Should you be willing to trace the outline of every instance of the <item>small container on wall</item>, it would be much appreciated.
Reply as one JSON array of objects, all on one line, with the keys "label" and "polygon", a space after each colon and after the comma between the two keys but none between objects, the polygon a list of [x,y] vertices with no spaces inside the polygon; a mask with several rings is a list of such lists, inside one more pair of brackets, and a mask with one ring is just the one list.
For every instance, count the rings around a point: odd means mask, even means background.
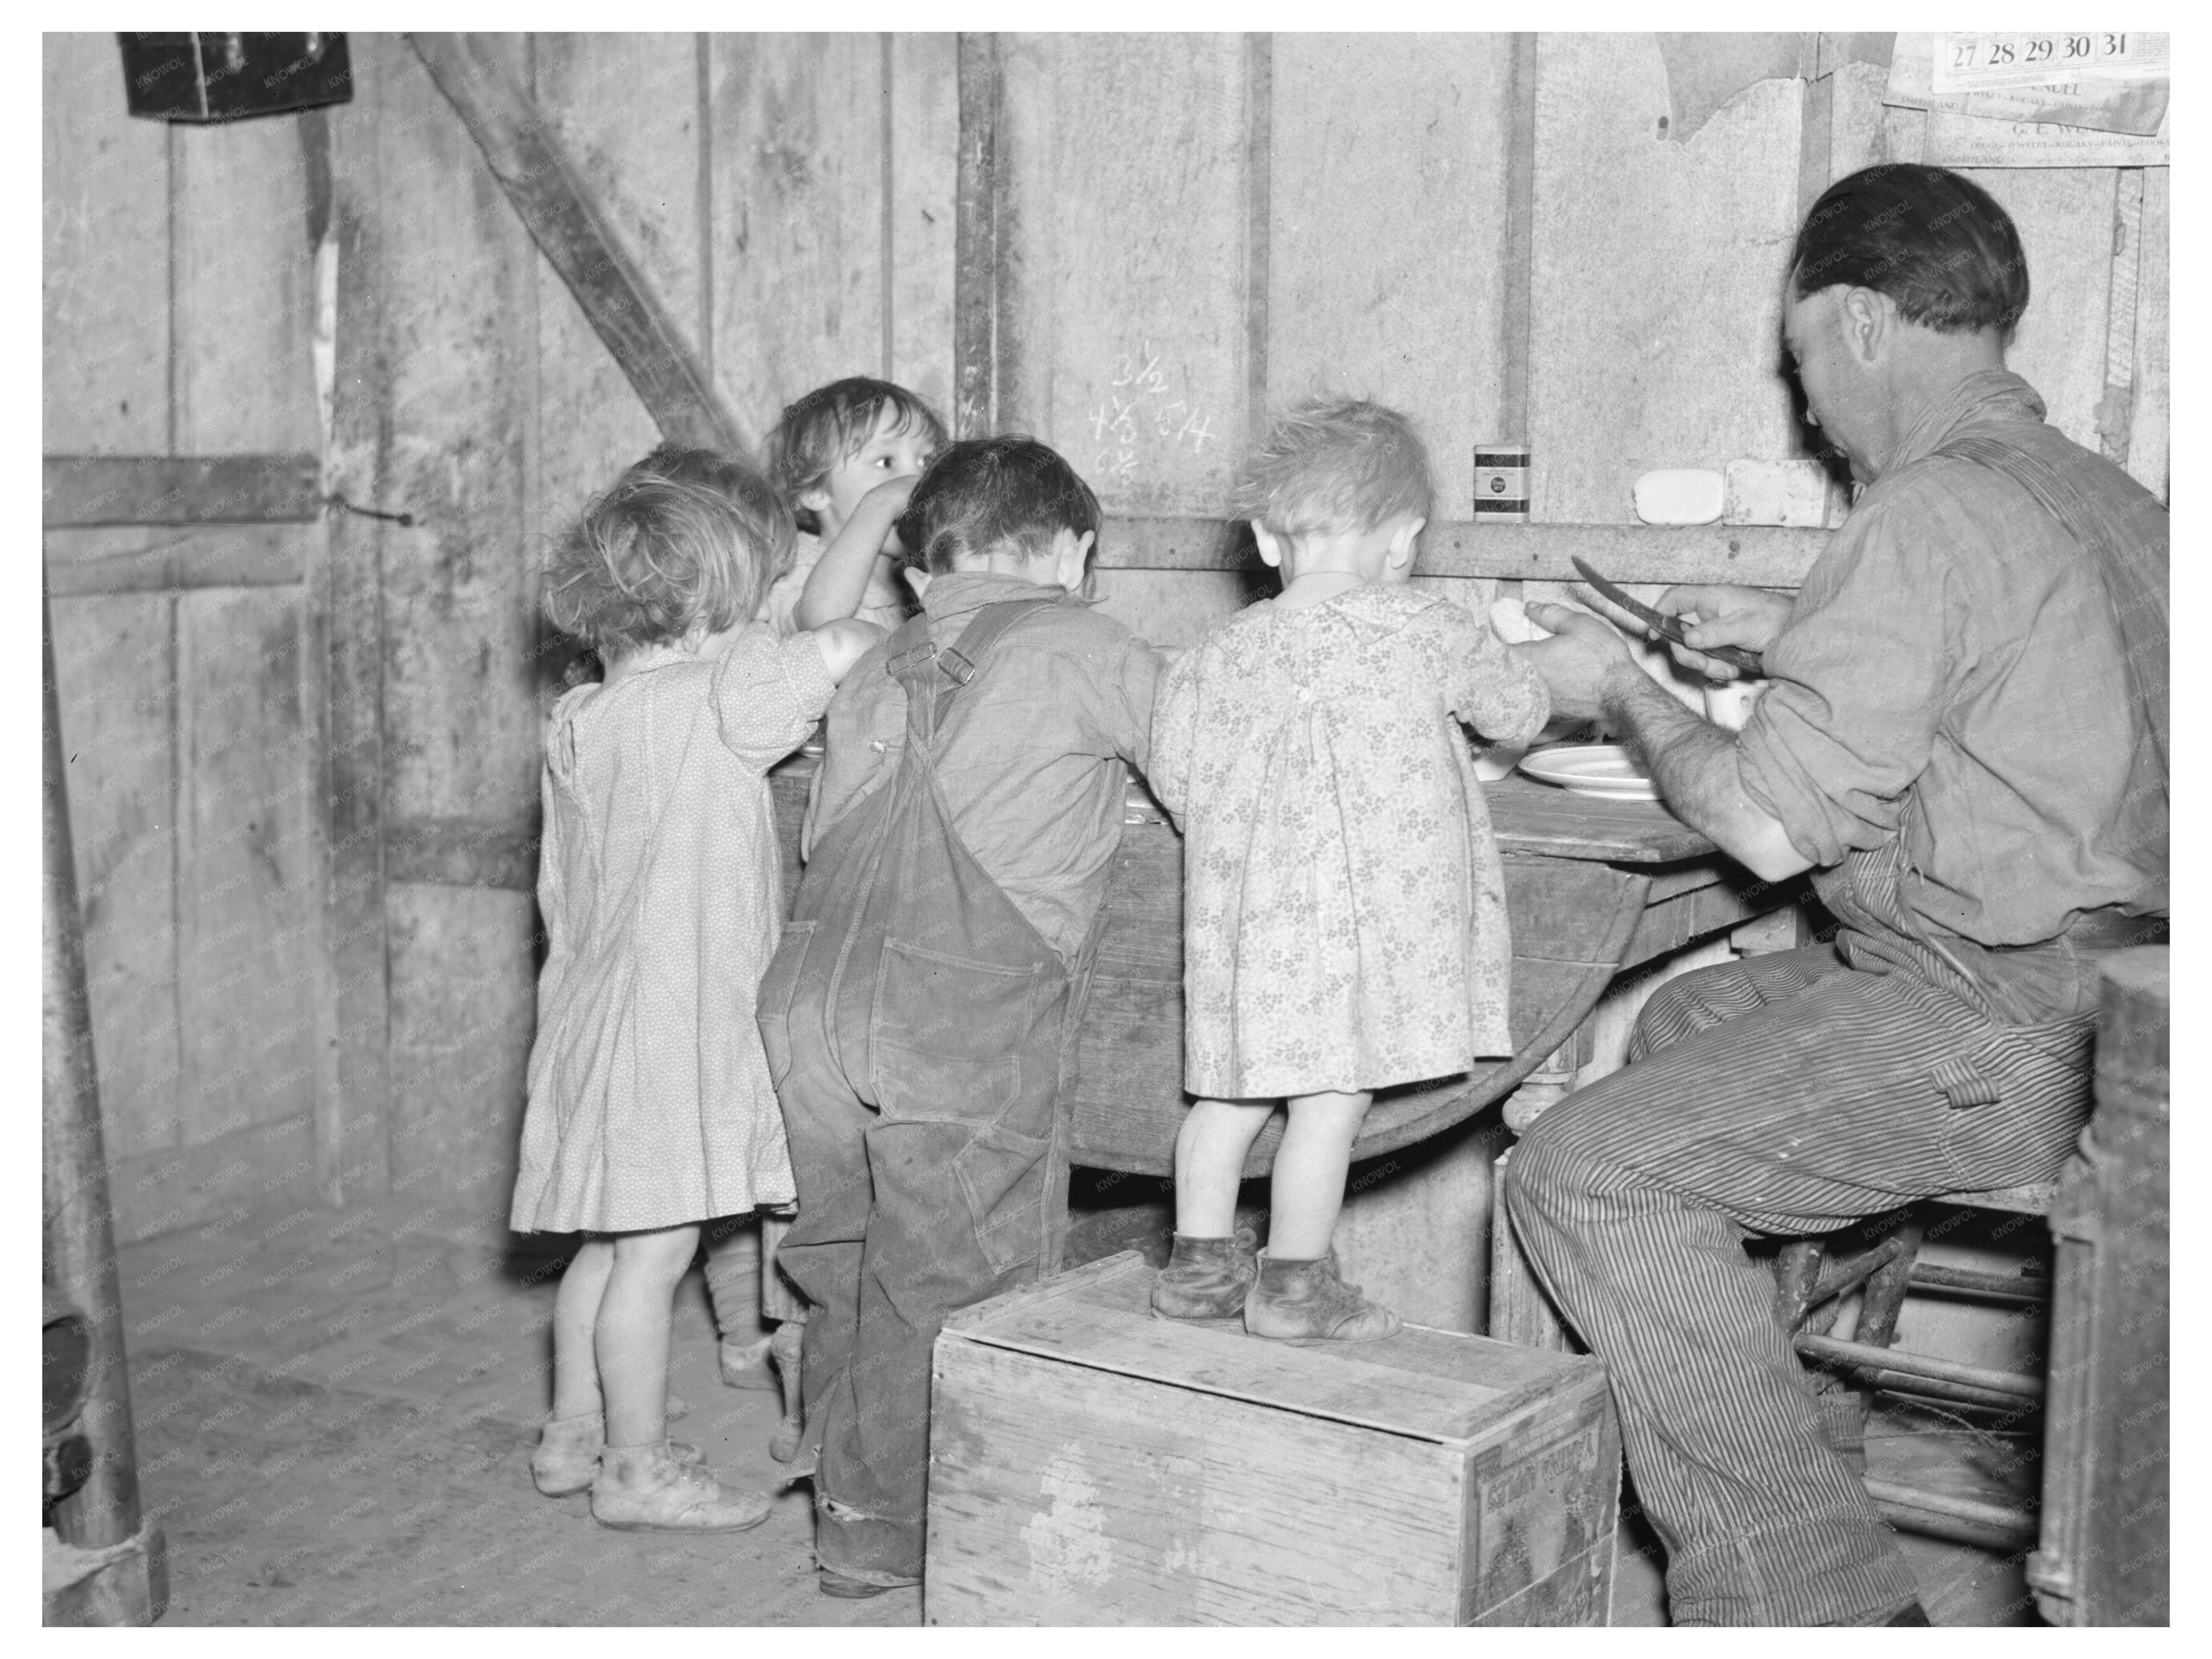
[{"label": "small container on wall", "polygon": [[206,125],[350,101],[351,79],[346,34],[340,33],[119,33],[129,114],[132,116]]},{"label": "small container on wall", "polygon": [[1526,522],[1529,514],[1529,451],[1526,447],[1485,446],[1474,451],[1474,510],[1479,522],[1486,520],[1495,522]]}]

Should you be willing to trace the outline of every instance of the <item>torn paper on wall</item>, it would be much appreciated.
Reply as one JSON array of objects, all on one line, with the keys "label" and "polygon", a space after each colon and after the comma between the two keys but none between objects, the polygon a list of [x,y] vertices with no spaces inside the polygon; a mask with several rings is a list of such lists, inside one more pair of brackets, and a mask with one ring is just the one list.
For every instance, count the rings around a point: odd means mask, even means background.
[{"label": "torn paper on wall", "polygon": [[[1930,112],[1931,147],[1923,159],[1942,164],[1982,166],[2137,166],[2166,164],[2164,131],[2171,88],[2166,35],[2130,32],[2065,34],[1992,32],[1977,33],[1899,33],[1883,102]],[[1931,139],[1940,116],[1953,137],[1967,141],[1971,154],[1936,154]],[[1995,129],[2034,128],[2031,134],[2002,130],[1976,134],[1956,125],[1961,120],[1985,123]],[[2048,137],[2047,128],[2087,134],[2077,144]],[[2114,147],[2100,142],[2107,137],[2137,143]]]}]

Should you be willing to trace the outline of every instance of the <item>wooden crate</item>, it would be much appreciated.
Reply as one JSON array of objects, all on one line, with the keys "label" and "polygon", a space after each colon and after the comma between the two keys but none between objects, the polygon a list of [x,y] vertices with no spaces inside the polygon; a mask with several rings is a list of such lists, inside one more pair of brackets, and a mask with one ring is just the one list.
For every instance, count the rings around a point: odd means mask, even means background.
[{"label": "wooden crate", "polygon": [[1149,1316],[1150,1268],[1132,1251],[964,1310],[949,1322],[935,1348],[925,1619],[940,1625],[1602,1625],[1608,1613],[1619,1488],[1619,1434],[1605,1374],[1598,1361],[1413,1326],[1382,1344],[1291,1344]]}]

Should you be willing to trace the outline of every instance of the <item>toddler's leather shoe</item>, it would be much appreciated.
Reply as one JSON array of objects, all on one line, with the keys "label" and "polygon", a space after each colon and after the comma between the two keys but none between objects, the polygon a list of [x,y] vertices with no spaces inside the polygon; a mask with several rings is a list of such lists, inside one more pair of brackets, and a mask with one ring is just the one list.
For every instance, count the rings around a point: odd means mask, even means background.
[{"label": "toddler's leather shoe", "polygon": [[1151,1307],[1155,1316],[1196,1322],[1230,1322],[1242,1318],[1255,1270],[1256,1235],[1251,1229],[1241,1229],[1231,1237],[1206,1237],[1175,1234],[1170,1263],[1156,1277],[1151,1293]]},{"label": "toddler's leather shoe", "polygon": [[1402,1327],[1395,1313],[1364,1299],[1358,1288],[1341,1280],[1333,1250],[1326,1257],[1309,1260],[1282,1260],[1263,1254],[1244,1304],[1245,1328],[1252,1334],[1277,1340],[1317,1339],[1353,1342],[1376,1341],[1395,1334]]}]

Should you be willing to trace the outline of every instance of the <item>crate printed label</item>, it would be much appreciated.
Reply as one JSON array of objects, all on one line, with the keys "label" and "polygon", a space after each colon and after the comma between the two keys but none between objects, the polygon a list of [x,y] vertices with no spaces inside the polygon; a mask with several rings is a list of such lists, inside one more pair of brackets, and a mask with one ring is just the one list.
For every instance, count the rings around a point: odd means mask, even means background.
[{"label": "crate printed label", "polygon": [[2031,32],[1942,33],[1936,35],[1931,90],[1942,94],[2045,86],[2082,79],[2136,80],[2166,78],[2170,72],[2169,35],[2165,33],[2098,31],[2074,33]]},{"label": "crate printed label", "polygon": [[1493,1603],[1541,1581],[1591,1547],[1598,1515],[1585,1510],[1600,1449],[1601,1425],[1592,1423],[1565,1438],[1552,1442],[1479,1480],[1479,1577],[1485,1602]]}]

